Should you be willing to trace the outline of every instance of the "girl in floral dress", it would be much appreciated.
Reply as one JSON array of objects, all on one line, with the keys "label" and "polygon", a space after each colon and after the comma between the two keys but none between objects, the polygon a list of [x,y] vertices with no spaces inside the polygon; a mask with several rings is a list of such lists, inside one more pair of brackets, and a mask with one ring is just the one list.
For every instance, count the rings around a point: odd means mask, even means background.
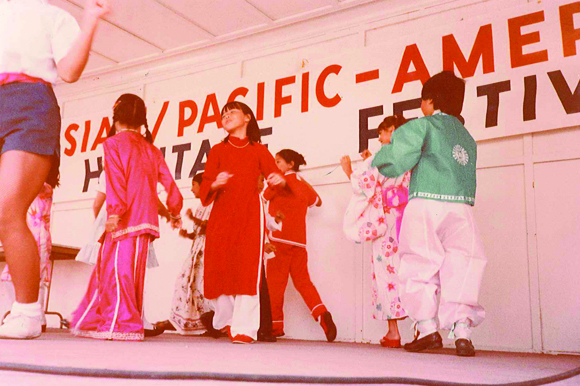
[{"label": "girl in floral dress", "polygon": [[[354,193],[345,214],[343,227],[346,235],[350,240],[357,242],[372,241],[372,302],[374,319],[388,321],[389,331],[380,341],[381,346],[396,348],[401,347],[397,320],[404,319],[407,315],[401,304],[399,293],[399,279],[397,274],[400,262],[398,251],[398,237],[404,210],[408,200],[408,188],[410,180],[410,171],[396,178],[387,178],[380,174],[376,168],[371,167],[372,157],[370,151],[366,150],[361,154],[364,159],[363,163],[353,171],[350,158],[346,156],[341,158],[341,166],[351,182]],[[390,143],[390,137],[394,130],[406,122],[405,118],[396,115],[386,117],[378,127],[379,139],[382,145]]]},{"label": "girl in floral dress", "polygon": [[[51,279],[51,273],[50,258],[52,247],[50,228],[50,223],[53,192],[53,187],[46,182],[43,187],[29,208],[27,214],[27,224],[36,242],[40,259],[40,273],[39,302],[42,312],[42,331],[46,331],[46,320],[44,314],[45,309],[44,304],[47,289]],[[0,281],[5,282],[7,292],[14,302],[14,289],[12,283],[12,277],[6,264],[0,277]]]}]

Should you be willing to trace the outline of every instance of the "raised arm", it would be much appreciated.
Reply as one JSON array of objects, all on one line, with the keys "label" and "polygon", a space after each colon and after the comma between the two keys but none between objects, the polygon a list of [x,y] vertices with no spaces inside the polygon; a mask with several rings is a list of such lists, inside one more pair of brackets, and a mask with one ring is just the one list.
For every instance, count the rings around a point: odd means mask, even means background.
[{"label": "raised arm", "polygon": [[407,123],[399,128],[392,134],[391,143],[383,146],[375,156],[371,165],[378,168],[379,172],[385,176],[393,178],[403,174],[413,168],[419,161],[426,134],[426,122],[422,119],[416,119]]},{"label": "raised arm", "polygon": [[[88,60],[90,50],[99,19],[105,15],[110,11],[109,0],[86,0],[81,30],[77,38],[64,57],[56,56],[57,70],[59,76],[66,82],[70,83],[75,82],[80,78]],[[60,34],[66,35],[71,32],[63,28],[59,28],[62,26],[56,26],[57,29],[54,35],[57,40]],[[62,39],[66,39],[65,35]]]}]

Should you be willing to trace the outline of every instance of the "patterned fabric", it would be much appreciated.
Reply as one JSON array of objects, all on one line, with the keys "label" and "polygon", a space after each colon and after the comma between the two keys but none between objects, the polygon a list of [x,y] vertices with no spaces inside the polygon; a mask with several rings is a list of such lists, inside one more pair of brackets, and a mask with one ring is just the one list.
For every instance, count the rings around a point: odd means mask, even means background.
[{"label": "patterned fabric", "polygon": [[[200,226],[194,225],[194,230],[195,235],[190,252],[183,265],[181,272],[176,281],[170,317],[170,321],[179,333],[183,335],[198,335],[204,333],[206,330],[201,321],[201,315],[210,311],[209,302],[205,298],[203,294],[203,290],[205,234],[200,234]],[[193,216],[203,221],[207,221],[210,215],[213,203],[206,207],[200,205],[195,212]]]},{"label": "patterned fabric", "polygon": [[[51,278],[50,265],[50,257],[52,248],[52,244],[50,230],[50,224],[53,190],[51,186],[45,183],[42,189],[29,208],[27,214],[27,223],[37,244],[40,258],[40,279],[41,283],[49,283]],[[7,264],[0,276],[0,281],[12,281]]]},{"label": "patterned fabric", "polygon": [[460,203],[465,203],[473,206],[475,202],[477,146],[475,141],[468,131],[456,117],[437,111],[432,115],[412,120],[399,128],[393,133],[390,144],[383,146],[373,159],[372,166],[376,166],[383,175],[393,178],[398,176],[407,171],[412,170],[409,199],[424,198],[441,201]]},{"label": "patterned fabric", "polygon": [[398,237],[404,210],[408,200],[408,189],[410,178],[410,171],[396,178],[387,178],[380,174],[376,168],[371,166],[372,159],[368,159],[359,166],[351,175],[351,182],[354,193],[344,217],[343,229],[347,237],[352,241],[359,242],[372,241],[372,296],[373,318],[381,320],[400,319],[408,316],[401,305],[398,272],[400,261],[398,250]]}]

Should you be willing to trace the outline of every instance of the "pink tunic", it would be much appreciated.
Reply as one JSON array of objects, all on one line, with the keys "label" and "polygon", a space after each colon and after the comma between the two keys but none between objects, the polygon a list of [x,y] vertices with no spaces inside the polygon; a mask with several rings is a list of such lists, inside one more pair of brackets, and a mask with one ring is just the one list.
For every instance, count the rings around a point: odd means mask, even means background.
[{"label": "pink tunic", "polygon": [[159,238],[159,227],[157,203],[157,183],[160,182],[165,187],[167,194],[167,207],[170,213],[175,216],[179,215],[182,208],[183,198],[167,166],[160,150],[145,141],[140,134],[130,131],[124,131],[104,141],[105,159],[105,170],[107,181],[106,195],[108,216],[117,215],[121,217],[118,228],[112,234],[112,240],[119,240],[147,233]]}]

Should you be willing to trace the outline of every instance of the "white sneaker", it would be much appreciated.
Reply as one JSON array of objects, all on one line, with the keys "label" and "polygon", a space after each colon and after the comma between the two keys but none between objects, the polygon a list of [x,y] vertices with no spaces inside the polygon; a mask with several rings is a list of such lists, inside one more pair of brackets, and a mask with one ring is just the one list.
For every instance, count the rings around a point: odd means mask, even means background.
[{"label": "white sneaker", "polygon": [[12,314],[12,313],[5,318],[4,322],[0,327],[0,339],[33,339],[39,337],[41,334],[41,320],[37,317],[30,317],[20,314]]}]

